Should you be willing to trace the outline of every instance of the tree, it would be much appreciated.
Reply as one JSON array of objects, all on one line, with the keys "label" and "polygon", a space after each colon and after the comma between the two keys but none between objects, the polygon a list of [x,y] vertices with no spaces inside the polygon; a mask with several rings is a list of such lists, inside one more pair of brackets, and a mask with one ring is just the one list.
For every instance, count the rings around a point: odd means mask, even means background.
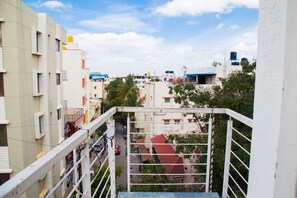
[{"label": "tree", "polygon": [[[250,65],[246,61],[243,66],[243,70],[240,72],[235,72],[229,75],[227,79],[223,79],[220,85],[215,86],[212,90],[205,90],[198,86],[191,84],[180,84],[170,88],[170,94],[174,94],[175,101],[185,107],[202,108],[202,107],[209,108],[228,108],[246,116],[252,118],[253,112],[254,91],[255,81],[255,74],[256,62]],[[215,120],[214,152],[213,175],[215,175],[213,183],[213,191],[221,192],[223,178],[224,162],[225,147],[226,135],[226,119],[229,119],[224,115],[216,115]],[[249,138],[251,134],[249,128],[238,122],[234,122],[234,126],[241,131]],[[249,157],[245,156],[240,149],[236,148],[239,156],[240,156],[246,164],[249,164]],[[194,115],[198,121],[207,121],[209,115]],[[247,142],[242,144],[245,149],[250,150],[250,144]],[[248,172],[242,168],[243,175],[247,180]],[[232,162],[240,167],[241,165],[233,159],[231,159]],[[236,140],[240,138],[235,134],[233,138]],[[180,140],[181,142],[186,140]]]},{"label": "tree", "polygon": [[[141,106],[142,101],[143,100],[139,98],[139,90],[135,84],[133,80],[133,79],[132,75],[129,75],[124,78],[117,78],[113,81],[111,81],[109,85],[106,87],[107,95],[107,100],[102,103],[102,109],[103,107],[105,112],[106,111],[111,108],[115,106],[128,106],[130,107]],[[118,113],[115,117],[116,121],[121,123],[126,126],[127,114],[125,113]]]},{"label": "tree", "polygon": [[[107,195],[109,187],[110,187],[109,182],[110,181],[107,181],[111,171],[107,170],[107,173],[104,175],[105,172],[108,167],[107,165],[103,165],[100,171],[99,172],[99,168],[96,164],[94,167],[94,173],[91,180],[95,179],[91,186],[92,194],[95,192],[96,188],[98,188],[97,192],[95,197],[99,197],[102,192],[102,196],[104,197]],[[118,164],[115,168],[115,174],[116,178],[120,177],[121,174],[123,170],[123,167],[119,165]],[[106,182],[107,182],[108,182],[105,188],[104,187],[104,186]],[[101,179],[103,181],[100,183]],[[98,187],[99,183],[101,185]],[[103,176],[104,176],[104,178],[102,178]],[[104,190],[103,192],[101,191]]]}]

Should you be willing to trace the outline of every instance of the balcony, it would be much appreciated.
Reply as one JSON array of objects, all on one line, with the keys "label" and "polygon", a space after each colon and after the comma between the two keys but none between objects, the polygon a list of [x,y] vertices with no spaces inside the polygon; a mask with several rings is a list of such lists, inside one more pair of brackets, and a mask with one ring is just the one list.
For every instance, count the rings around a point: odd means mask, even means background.
[{"label": "balcony", "polygon": [[83,108],[67,108],[66,111],[64,118],[65,123],[70,122],[76,122],[81,119],[84,115],[84,113]]},{"label": "balcony", "polygon": [[[218,197],[218,193],[211,193],[212,189],[212,179],[216,176],[212,174],[213,134],[214,121],[216,115],[228,115],[226,132],[227,138],[225,156],[225,161],[224,180],[222,190],[222,197],[247,197],[248,181],[247,177],[249,169],[248,163],[238,157],[238,152],[242,152],[246,154],[245,160],[249,157],[250,153],[247,149],[246,142],[251,143],[250,134],[248,137],[233,126],[233,122],[238,122],[251,129],[253,121],[246,117],[228,109],[152,109],[128,107],[120,107],[111,109],[82,129],[78,131],[66,140],[12,178],[0,187],[0,197],[18,197],[25,193],[36,183],[72,152],[74,157],[72,166],[64,174],[60,175],[60,180],[55,183],[49,190],[45,197],[56,197],[59,191],[64,192],[64,197],[70,197],[75,194],[90,197],[117,197],[136,197],[142,192],[135,192],[142,186],[156,186],[160,190],[159,195],[187,197],[191,195],[209,197]],[[118,112],[133,113],[150,113],[152,116],[155,113],[176,113],[191,114],[196,113],[208,115],[208,122],[202,123],[204,130],[195,130],[196,135],[202,137],[200,142],[179,143],[178,141],[165,141],[159,138],[160,134],[151,129],[157,128],[156,123],[150,121],[150,130],[142,132],[132,131],[137,121],[130,121],[129,115],[127,121],[127,162],[126,166],[127,176],[127,192],[116,193],[115,158],[115,122],[112,117]],[[106,122],[107,130],[95,141],[90,141],[90,137],[95,135],[97,129],[104,124]],[[188,146],[198,148],[203,148],[190,152],[174,152],[178,146]],[[161,177],[167,182],[153,182],[145,183],[143,177],[150,177]],[[158,172],[162,168],[156,168],[157,172],[144,172],[143,170],[148,166],[163,167],[164,172]],[[182,187],[183,185],[185,193],[165,192],[170,188]],[[180,135],[193,135],[193,131],[187,134],[186,132],[180,133],[174,129],[170,135],[182,136]],[[105,142],[101,149],[95,148],[98,142]],[[244,147],[238,139],[239,135],[245,142]],[[144,141],[138,141],[134,140],[140,136],[144,137]],[[194,167],[204,167],[197,171]],[[245,170],[243,173],[238,170],[243,170],[243,166]],[[148,195],[144,191],[143,196]],[[190,158],[185,158],[185,156],[190,156]],[[148,161],[143,161],[140,159],[145,159]],[[193,172],[189,172],[190,168]]]}]

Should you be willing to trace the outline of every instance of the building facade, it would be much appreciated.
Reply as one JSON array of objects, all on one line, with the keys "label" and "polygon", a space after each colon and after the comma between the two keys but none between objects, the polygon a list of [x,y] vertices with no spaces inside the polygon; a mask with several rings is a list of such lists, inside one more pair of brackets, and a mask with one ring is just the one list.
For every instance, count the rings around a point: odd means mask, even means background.
[{"label": "building facade", "polygon": [[86,68],[86,52],[79,48],[78,44],[74,42],[73,36],[68,36],[67,45],[63,46],[63,91],[64,99],[63,103],[66,110],[65,117],[65,126],[68,122],[70,123],[69,127],[70,127],[73,133],[83,126],[84,124],[88,124],[90,120],[89,111],[89,91],[89,69]]},{"label": "building facade", "polygon": [[[0,112],[0,178],[1,184],[13,176],[49,151],[50,150],[64,140],[62,97],[62,82],[61,78],[62,66],[62,57],[61,48],[62,44],[66,42],[66,31],[53,20],[45,14],[41,13],[36,13],[19,0],[12,1],[6,0],[0,0]],[[34,197],[38,195],[42,198],[64,172],[65,162],[61,161],[60,165],[56,166],[26,193],[25,197]],[[59,190],[57,196],[62,196],[63,191]]]}]

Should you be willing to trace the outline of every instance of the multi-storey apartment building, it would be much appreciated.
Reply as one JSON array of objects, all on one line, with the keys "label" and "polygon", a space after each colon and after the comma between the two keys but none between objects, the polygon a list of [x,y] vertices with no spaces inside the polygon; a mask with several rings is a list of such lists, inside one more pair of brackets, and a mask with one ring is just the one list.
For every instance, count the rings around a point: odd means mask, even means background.
[{"label": "multi-storey apartment building", "polygon": [[89,69],[86,68],[86,52],[79,48],[78,44],[74,42],[73,36],[68,36],[68,40],[67,45],[63,46],[63,80],[63,84],[64,106],[66,110],[65,113],[65,125],[69,126],[64,128],[69,130],[65,132],[70,134],[65,136],[70,136],[85,124],[88,124],[90,120],[89,111]]},{"label": "multi-storey apartment building", "polygon": [[[61,75],[62,67],[62,59],[61,46],[66,40],[66,31],[53,20],[45,14],[41,13],[36,13],[19,0],[12,1],[8,0],[0,0],[0,185],[49,151],[65,139],[63,130],[62,85]],[[37,194],[42,198],[63,173],[65,164],[62,160],[60,165],[56,166],[26,193],[26,197],[36,197]],[[59,190],[57,196],[63,196]]]}]

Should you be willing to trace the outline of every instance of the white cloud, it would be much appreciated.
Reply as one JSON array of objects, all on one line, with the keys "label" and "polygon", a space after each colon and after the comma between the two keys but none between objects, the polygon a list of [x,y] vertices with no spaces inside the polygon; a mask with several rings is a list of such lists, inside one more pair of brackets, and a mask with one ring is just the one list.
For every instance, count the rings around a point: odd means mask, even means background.
[{"label": "white cloud", "polygon": [[217,14],[215,15],[217,19],[221,19],[221,15],[219,14]]},{"label": "white cloud", "polygon": [[218,24],[216,28],[219,29],[225,28],[223,27],[226,26],[222,23]]},{"label": "white cloud", "polygon": [[190,20],[185,22],[187,23],[185,24],[190,25],[195,25],[199,23],[198,21]]},{"label": "white cloud", "polygon": [[123,32],[135,31],[137,32],[141,31],[142,32],[146,31],[148,32],[152,32],[155,30],[154,29],[147,25],[147,24],[140,20],[138,16],[132,13],[123,13],[121,14],[114,14],[101,16],[94,19],[80,21],[79,24],[83,26],[91,29],[100,30],[110,31]]},{"label": "white cloud", "polygon": [[43,2],[39,1],[31,4],[33,5],[33,6],[41,8],[43,7],[54,10],[58,11],[62,11],[60,10],[62,9],[72,8],[72,5],[69,3],[64,3],[60,1],[56,0],[50,0],[48,1]]},{"label": "white cloud", "polygon": [[250,58],[248,59],[256,58],[257,46],[257,27],[254,27],[244,32],[243,34],[236,37],[229,41],[231,43],[233,43],[231,47],[231,49],[239,52],[242,57],[244,56],[245,57]]},{"label": "white cloud", "polygon": [[229,27],[231,30],[235,30],[239,28],[239,26],[235,24],[231,25]]},{"label": "white cloud", "polygon": [[80,30],[68,30],[74,36],[75,42],[79,43],[80,48],[87,52],[87,56],[86,65],[93,71],[97,71],[114,75],[119,75],[123,76],[132,73],[144,74],[149,71],[156,71],[158,75],[162,74],[165,70],[173,70],[177,73],[181,73],[181,66],[185,65],[189,68],[205,67],[210,65],[213,60],[223,63],[225,55],[228,60],[229,55],[229,51],[237,50],[239,59],[244,56],[248,58],[253,58],[257,49],[257,27],[243,29],[236,35],[232,34],[229,38],[224,38],[219,41],[215,40],[203,44],[200,42],[188,42],[188,44],[176,43],[169,43],[162,38],[149,35],[132,32],[124,33],[94,33],[84,32]]},{"label": "white cloud", "polygon": [[[74,36],[75,41],[79,43],[80,47],[87,52],[87,67],[94,71],[99,71],[104,73],[108,73],[112,75],[125,75],[129,73],[135,73],[142,74],[147,72],[156,70],[157,74],[160,74],[169,69],[174,70],[179,73],[182,65],[194,67],[204,66],[208,66],[214,58],[218,58],[217,53],[209,52],[205,52],[191,45],[173,44],[166,43],[162,38],[130,32],[121,34],[111,33],[79,33]],[[224,55],[220,54],[220,58]]]},{"label": "white cloud", "polygon": [[235,8],[237,7],[258,8],[258,6],[259,0],[172,0],[161,6],[156,8],[153,12],[167,16],[173,16],[190,15],[194,16],[201,15],[207,13],[227,13],[231,11]]}]

